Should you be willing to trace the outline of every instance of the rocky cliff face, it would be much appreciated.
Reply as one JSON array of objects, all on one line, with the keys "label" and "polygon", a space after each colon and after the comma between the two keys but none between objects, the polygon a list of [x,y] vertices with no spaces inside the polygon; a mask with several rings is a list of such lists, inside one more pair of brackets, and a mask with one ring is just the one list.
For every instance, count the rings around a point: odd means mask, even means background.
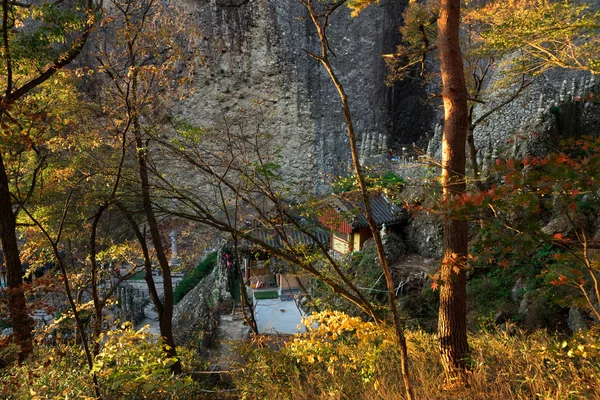
[{"label": "rocky cliff face", "polygon": [[[516,99],[492,114],[476,127],[473,133],[476,147],[478,151],[478,163],[484,167],[491,165],[498,156],[522,158],[526,155],[541,156],[556,148],[560,140],[585,135],[600,136],[600,104],[596,98],[597,94],[600,90],[600,83],[596,77],[587,72],[558,70],[551,70],[533,78],[528,78],[532,83]],[[513,87],[499,91],[491,91],[487,103],[476,105],[475,119],[502,102],[517,89]],[[441,160],[441,143],[442,127],[437,125],[427,152]],[[491,88],[502,76],[503,70],[496,70],[488,84]]]},{"label": "rocky cliff face", "polygon": [[[274,136],[274,146],[280,148],[283,172],[291,185],[303,185],[307,190],[326,191],[327,175],[345,173],[350,159],[349,149],[338,95],[321,65],[307,55],[304,50],[317,51],[317,41],[310,21],[301,19],[306,14],[303,7],[297,0],[205,0],[192,3],[193,11],[203,30],[203,48],[206,64],[197,75],[195,93],[180,108],[179,113],[190,122],[211,129],[254,129],[260,124],[262,130]],[[381,146],[399,146],[421,140],[430,129],[434,111],[421,100],[427,95],[422,87],[409,83],[388,87],[384,83],[386,70],[382,54],[393,52],[399,40],[398,28],[401,22],[401,14],[408,1],[384,0],[364,11],[360,17],[352,19],[346,9],[339,9],[330,20],[329,41],[336,56],[333,62],[349,97],[360,141],[368,134],[384,142]]]}]

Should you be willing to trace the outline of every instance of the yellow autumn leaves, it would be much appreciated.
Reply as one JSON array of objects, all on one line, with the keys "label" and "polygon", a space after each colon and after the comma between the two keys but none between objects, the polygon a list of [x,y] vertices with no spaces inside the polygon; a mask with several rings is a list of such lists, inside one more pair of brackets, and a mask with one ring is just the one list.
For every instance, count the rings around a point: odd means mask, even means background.
[{"label": "yellow autumn leaves", "polygon": [[383,353],[394,353],[393,335],[389,334],[383,326],[368,322],[364,322],[360,317],[351,317],[339,311],[326,311],[320,313],[316,313],[304,319],[303,324],[307,327],[308,333],[298,336],[288,344],[288,350],[299,364],[311,364],[320,363],[333,377],[338,372],[345,375],[349,372],[356,373],[363,382],[369,382],[375,376],[379,355]]}]

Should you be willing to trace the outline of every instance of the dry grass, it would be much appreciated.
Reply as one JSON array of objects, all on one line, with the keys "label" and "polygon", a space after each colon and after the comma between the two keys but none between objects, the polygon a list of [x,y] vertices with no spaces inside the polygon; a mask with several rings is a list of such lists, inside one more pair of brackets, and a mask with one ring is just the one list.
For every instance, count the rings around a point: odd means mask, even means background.
[{"label": "dry grass", "polygon": [[[570,339],[566,342],[542,332],[510,336],[497,333],[480,333],[470,337],[472,352],[469,386],[453,390],[444,390],[444,379],[438,356],[436,336],[422,332],[408,332],[412,379],[417,399],[561,399],[600,399],[600,331],[596,330]],[[328,370],[328,361],[306,363],[306,353],[284,349],[278,351],[262,348],[246,348],[247,363],[242,374],[235,380],[244,399],[339,399],[392,400],[403,399],[404,391],[395,351],[380,344],[371,346],[372,354],[364,347],[350,341],[335,348],[346,355],[347,345],[356,346],[356,353],[361,356],[350,361],[342,355],[333,371]],[[332,342],[329,337],[323,357],[331,357]],[[375,365],[374,374],[368,376],[361,367]],[[314,338],[305,344],[314,346]],[[381,335],[390,335],[389,330]]]}]

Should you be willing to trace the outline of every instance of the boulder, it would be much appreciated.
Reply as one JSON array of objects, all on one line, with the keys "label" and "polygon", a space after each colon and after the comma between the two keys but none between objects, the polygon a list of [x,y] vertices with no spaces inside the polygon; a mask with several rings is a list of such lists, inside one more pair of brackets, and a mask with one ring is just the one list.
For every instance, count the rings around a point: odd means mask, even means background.
[{"label": "boulder", "polygon": [[569,309],[568,321],[567,319],[568,326],[574,334],[575,333],[580,332],[588,329],[588,325],[580,309],[574,306]]}]

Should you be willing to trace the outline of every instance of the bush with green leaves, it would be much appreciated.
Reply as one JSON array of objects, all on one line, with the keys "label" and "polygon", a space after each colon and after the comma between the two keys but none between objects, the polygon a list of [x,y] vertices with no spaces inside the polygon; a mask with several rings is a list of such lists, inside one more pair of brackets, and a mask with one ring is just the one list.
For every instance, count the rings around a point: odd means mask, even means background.
[{"label": "bush with green leaves", "polygon": [[184,275],[184,276],[174,291],[174,300],[175,305],[200,282],[205,277],[210,274],[217,263],[218,252],[212,252],[190,272]]},{"label": "bush with green leaves", "polygon": [[600,319],[600,255],[591,249],[597,246],[598,212],[600,205],[600,138],[590,136],[563,141],[557,151],[542,157],[527,156],[521,159],[497,159],[489,181],[496,183],[487,190],[465,195],[440,204],[439,212],[456,219],[464,219],[477,222],[474,226],[475,236],[472,261],[474,265],[511,270],[510,274],[520,270],[528,280],[528,291],[541,283],[542,292],[550,292],[547,297],[560,307],[578,306],[586,309],[596,319]]},{"label": "bush with green leaves", "polygon": [[[203,392],[200,383],[193,381],[189,375],[173,376],[170,367],[174,360],[167,357],[162,348],[163,344],[144,329],[137,331],[133,330],[130,324],[125,324],[118,329],[107,332],[102,340],[102,347],[95,361],[93,369],[98,378],[102,398],[114,400],[127,399],[193,399],[202,398]],[[9,400],[26,399],[95,399],[92,379],[82,349],[71,344],[60,344],[55,346],[37,345],[34,354],[23,363],[11,365],[0,371],[0,398]],[[182,362],[184,370],[199,369],[204,367],[191,350],[178,347],[177,352]]]},{"label": "bush with green leaves", "polygon": [[[402,188],[406,185],[406,181],[401,177],[392,172],[387,172],[382,174],[371,171],[370,170],[365,177],[368,188],[379,190],[392,197],[398,194]],[[347,177],[338,177],[333,183],[332,188],[334,193],[338,194],[353,191],[358,189],[358,183],[356,175],[354,174]]]}]

